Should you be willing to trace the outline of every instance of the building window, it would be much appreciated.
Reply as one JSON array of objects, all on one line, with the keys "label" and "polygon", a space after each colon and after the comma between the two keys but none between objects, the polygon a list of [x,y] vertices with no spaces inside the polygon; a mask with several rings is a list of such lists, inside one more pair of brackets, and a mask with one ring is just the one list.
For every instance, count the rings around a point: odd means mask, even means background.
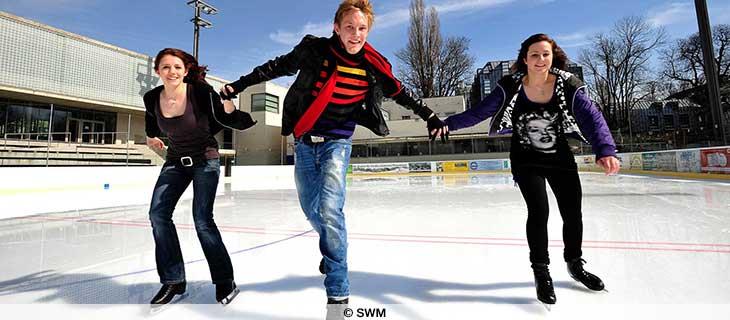
[{"label": "building window", "polygon": [[690,115],[685,113],[681,114],[679,114],[679,124],[681,128],[690,128]]},{"label": "building window", "polygon": [[648,116],[648,127],[650,131],[658,131],[659,129],[659,117],[655,115],[650,115],[652,116]]},{"label": "building window", "polygon": [[252,94],[251,99],[251,108],[252,112],[265,111],[275,113],[279,113],[279,97],[277,96],[266,93],[262,93],[260,94]]},{"label": "building window", "polygon": [[666,130],[670,130],[674,129],[675,124],[674,123],[674,116],[670,114],[671,115],[664,115],[663,117],[663,121],[664,127]]},{"label": "building window", "polygon": [[411,116],[404,116],[406,115],[402,116],[402,120],[407,120],[411,119]]}]

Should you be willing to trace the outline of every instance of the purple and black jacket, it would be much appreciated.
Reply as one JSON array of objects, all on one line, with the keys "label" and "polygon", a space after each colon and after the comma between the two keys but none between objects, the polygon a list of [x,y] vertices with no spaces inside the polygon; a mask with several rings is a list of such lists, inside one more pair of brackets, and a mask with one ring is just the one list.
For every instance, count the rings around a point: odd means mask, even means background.
[{"label": "purple and black jacket", "polygon": [[[596,104],[591,100],[586,92],[586,88],[582,81],[571,73],[553,68],[550,72],[557,76],[556,86],[563,87],[562,90],[556,90],[556,94],[563,95],[559,99],[565,102],[562,107],[564,119],[561,124],[563,131],[569,136],[590,144],[597,160],[607,156],[616,156],[616,146],[602,113],[598,109]],[[489,95],[476,105],[461,113],[449,117],[445,120],[450,132],[473,126],[493,116],[489,131],[490,135],[510,134],[512,126],[511,116],[514,105],[515,98],[519,92],[524,74],[518,73],[506,76],[499,80],[497,86]]]}]

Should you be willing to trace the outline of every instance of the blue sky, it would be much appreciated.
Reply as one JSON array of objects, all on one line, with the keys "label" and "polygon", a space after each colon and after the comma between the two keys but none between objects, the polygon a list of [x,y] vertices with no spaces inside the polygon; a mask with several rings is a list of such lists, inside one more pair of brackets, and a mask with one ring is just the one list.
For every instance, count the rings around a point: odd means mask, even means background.
[{"label": "blue sky", "polygon": [[[671,38],[683,37],[698,31],[693,1],[617,0],[425,0],[426,4],[439,9],[442,33],[447,36],[464,36],[471,39],[470,52],[476,59],[476,68],[491,60],[514,59],[520,42],[529,35],[540,32],[551,34],[572,58],[576,58],[581,47],[586,45],[588,37],[597,32],[608,31],[618,19],[631,15],[645,16],[653,25],[664,27]],[[200,41],[200,61],[211,69],[212,74],[232,81],[269,59],[289,51],[306,32],[326,36],[331,33],[331,20],[339,0],[205,0],[220,10],[220,14],[204,17],[214,24],[213,29],[202,29]],[[187,0],[0,0],[0,10],[4,11],[133,51],[153,56],[163,47],[177,47],[192,52],[192,8],[186,5]],[[369,38],[371,44],[397,65],[394,52],[405,46],[407,34],[409,0],[373,0],[376,13],[376,23]],[[730,24],[730,1],[707,0],[712,24]],[[282,84],[287,84],[291,79],[284,79]]]}]

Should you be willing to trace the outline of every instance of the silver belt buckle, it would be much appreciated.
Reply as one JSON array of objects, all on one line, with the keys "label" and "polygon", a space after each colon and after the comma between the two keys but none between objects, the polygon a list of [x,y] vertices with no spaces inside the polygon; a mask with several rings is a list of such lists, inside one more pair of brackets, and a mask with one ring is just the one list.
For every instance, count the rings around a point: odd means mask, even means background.
[{"label": "silver belt buckle", "polygon": [[325,139],[324,137],[316,136],[310,136],[312,143],[320,143],[325,141]]},{"label": "silver belt buckle", "polygon": [[193,166],[193,161],[191,157],[189,156],[184,156],[186,157],[181,157],[180,160],[183,166],[185,167],[189,167]]}]

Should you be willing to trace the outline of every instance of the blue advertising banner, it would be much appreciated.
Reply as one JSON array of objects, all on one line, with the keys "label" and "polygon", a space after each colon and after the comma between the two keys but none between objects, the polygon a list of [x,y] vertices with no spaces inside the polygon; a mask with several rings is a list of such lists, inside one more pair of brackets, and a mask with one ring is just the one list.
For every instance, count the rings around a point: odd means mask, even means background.
[{"label": "blue advertising banner", "polygon": [[499,171],[508,169],[508,165],[505,160],[479,160],[469,161],[469,171]]}]

